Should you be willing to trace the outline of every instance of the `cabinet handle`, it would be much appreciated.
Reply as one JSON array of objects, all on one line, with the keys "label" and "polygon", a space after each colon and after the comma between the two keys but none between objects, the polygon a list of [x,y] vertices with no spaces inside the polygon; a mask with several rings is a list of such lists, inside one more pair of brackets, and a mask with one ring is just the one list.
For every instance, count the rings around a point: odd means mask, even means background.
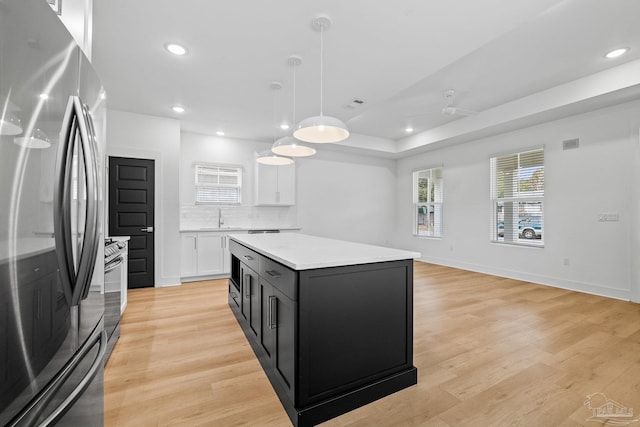
[{"label": "cabinet handle", "polygon": [[269,276],[273,278],[277,278],[281,277],[281,275],[278,271],[274,270],[266,270],[265,273],[269,275]]},{"label": "cabinet handle", "polygon": [[268,310],[269,328],[274,330],[277,326],[277,304],[274,308],[274,303],[277,303],[277,297],[275,296],[269,296],[269,305]]},{"label": "cabinet handle", "polygon": [[246,274],[245,273],[243,282],[245,286],[245,297],[250,298],[251,294],[251,289],[250,291],[251,283],[251,276],[250,274]]},{"label": "cabinet handle", "polygon": [[41,291],[38,290],[37,292],[36,305],[36,319],[38,319],[38,320],[42,317],[41,314],[42,308],[41,295]]},{"label": "cabinet handle", "polygon": [[254,260],[254,258],[248,255],[244,255],[243,258],[246,260],[250,260],[248,261]]}]

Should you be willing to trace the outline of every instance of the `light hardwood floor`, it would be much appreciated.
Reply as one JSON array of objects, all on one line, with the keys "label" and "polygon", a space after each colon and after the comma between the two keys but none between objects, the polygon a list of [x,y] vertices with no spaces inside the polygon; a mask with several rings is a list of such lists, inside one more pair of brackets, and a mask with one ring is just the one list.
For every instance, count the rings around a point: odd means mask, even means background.
[{"label": "light hardwood floor", "polygon": [[[418,370],[418,384],[332,420],[322,426],[586,426],[608,425],[602,420],[588,420],[593,412],[584,404],[588,396],[598,392],[627,408],[635,408],[635,419],[640,418],[640,305],[482,274],[417,262],[414,271],[414,363]],[[291,426],[289,420],[227,304],[227,280],[188,283],[178,287],[129,291],[129,304],[122,322],[122,335],[105,369],[105,421],[108,426]],[[593,407],[604,403],[602,395],[593,396]]]}]

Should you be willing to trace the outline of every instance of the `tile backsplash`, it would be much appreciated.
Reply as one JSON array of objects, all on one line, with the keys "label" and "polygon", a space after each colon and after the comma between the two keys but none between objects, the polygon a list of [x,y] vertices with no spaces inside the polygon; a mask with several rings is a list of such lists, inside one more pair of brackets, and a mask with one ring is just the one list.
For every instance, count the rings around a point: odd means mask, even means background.
[{"label": "tile backsplash", "polygon": [[221,211],[223,223],[223,227],[260,228],[297,227],[297,216],[295,206],[289,206],[284,207],[276,206],[226,206],[204,205],[182,205],[180,209],[180,229],[186,230],[204,228],[214,228],[218,226],[218,219],[219,211]]}]

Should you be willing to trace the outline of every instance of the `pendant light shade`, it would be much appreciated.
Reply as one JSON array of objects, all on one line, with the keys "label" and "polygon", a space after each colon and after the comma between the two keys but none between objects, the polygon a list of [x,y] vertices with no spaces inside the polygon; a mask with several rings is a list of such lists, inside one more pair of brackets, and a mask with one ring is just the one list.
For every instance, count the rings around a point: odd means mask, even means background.
[{"label": "pendant light shade", "polygon": [[346,125],[339,119],[329,116],[323,116],[323,105],[323,32],[331,26],[331,19],[325,15],[321,15],[312,21],[312,26],[315,30],[320,31],[320,39],[321,43],[320,50],[320,115],[302,120],[298,125],[292,136],[303,141],[315,143],[332,143],[339,142],[348,138],[349,132]]},{"label": "pendant light shade", "polygon": [[296,157],[305,157],[314,155],[316,153],[316,149],[301,141],[293,137],[288,136],[278,139],[273,145],[271,151],[276,154],[285,156]]},{"label": "pendant light shade", "polygon": [[264,152],[257,153],[256,160],[259,163],[267,165],[281,166],[293,164],[294,160],[290,158],[280,156],[270,151],[262,151]]},{"label": "pendant light shade", "polygon": [[15,115],[9,112],[7,112],[4,116],[0,118],[0,135],[17,135],[23,132],[20,119]]},{"label": "pendant light shade", "polygon": [[31,136],[25,137],[14,137],[14,143],[20,146],[28,148],[39,149],[45,149],[50,147],[51,143],[48,137],[43,131],[39,129],[35,129]]},{"label": "pendant light shade", "polygon": [[297,129],[294,133],[295,137],[303,141],[318,143],[332,143],[339,142],[348,138],[349,132],[345,124],[340,120],[334,117],[320,115],[307,118],[303,120],[298,124]]}]

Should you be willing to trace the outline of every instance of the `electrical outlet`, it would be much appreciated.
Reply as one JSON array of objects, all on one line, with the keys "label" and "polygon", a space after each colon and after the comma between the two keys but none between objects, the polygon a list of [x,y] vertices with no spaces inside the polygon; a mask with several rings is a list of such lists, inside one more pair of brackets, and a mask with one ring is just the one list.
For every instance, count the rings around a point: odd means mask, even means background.
[{"label": "electrical outlet", "polygon": [[619,221],[619,214],[617,213],[601,213],[599,214],[598,215],[598,222],[615,222]]},{"label": "electrical outlet", "polygon": [[569,266],[570,264],[570,259],[568,258],[564,258],[563,261],[563,265],[565,266]]}]

